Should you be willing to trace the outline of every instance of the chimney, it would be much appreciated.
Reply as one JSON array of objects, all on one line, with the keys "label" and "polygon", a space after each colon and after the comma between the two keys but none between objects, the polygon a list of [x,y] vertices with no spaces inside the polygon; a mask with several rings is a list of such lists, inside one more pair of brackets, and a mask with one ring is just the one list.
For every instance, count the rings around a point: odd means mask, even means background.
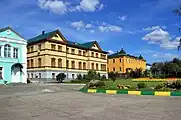
[{"label": "chimney", "polygon": [[43,36],[45,33],[45,31],[42,31]]}]

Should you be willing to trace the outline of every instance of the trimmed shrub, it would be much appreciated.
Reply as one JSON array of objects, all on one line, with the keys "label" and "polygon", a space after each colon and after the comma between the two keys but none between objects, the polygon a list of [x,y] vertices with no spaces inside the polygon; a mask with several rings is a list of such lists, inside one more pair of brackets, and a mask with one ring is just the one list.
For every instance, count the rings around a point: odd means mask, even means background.
[{"label": "trimmed shrub", "polygon": [[158,90],[162,89],[163,87],[163,85],[161,84],[157,84],[159,85],[156,85],[155,89]]},{"label": "trimmed shrub", "polygon": [[78,74],[76,79],[79,80],[83,80],[83,78],[81,74]]},{"label": "trimmed shrub", "polygon": [[138,83],[137,86],[139,89],[144,88],[146,88],[147,87],[145,83]]},{"label": "trimmed shrub", "polygon": [[103,81],[107,80],[106,76],[104,75],[102,75],[101,78],[102,82]]},{"label": "trimmed shrub", "polygon": [[56,81],[57,79],[58,83],[62,83],[63,81],[66,77],[67,76],[63,73],[59,73],[56,77]]},{"label": "trimmed shrub", "polygon": [[93,88],[101,88],[105,86],[105,83],[102,81],[97,80],[93,80],[89,82],[91,83],[88,84],[88,87]]}]

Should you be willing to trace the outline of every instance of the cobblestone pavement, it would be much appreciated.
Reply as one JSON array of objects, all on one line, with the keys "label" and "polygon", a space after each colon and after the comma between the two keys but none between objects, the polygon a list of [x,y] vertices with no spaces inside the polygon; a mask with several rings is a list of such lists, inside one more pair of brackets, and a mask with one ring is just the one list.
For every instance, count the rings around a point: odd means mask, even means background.
[{"label": "cobblestone pavement", "polygon": [[65,88],[57,85],[47,86],[29,85],[31,86],[24,86],[6,87],[8,88],[0,87],[0,120],[181,120],[181,97],[167,97],[145,96],[118,95],[99,94],[95,94],[81,93],[77,91]]}]

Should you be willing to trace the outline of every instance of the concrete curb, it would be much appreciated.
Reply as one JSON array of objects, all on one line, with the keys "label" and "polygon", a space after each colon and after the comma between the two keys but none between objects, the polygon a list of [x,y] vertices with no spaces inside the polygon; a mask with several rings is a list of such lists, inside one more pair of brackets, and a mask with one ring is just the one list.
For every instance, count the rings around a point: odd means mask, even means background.
[{"label": "concrete curb", "polygon": [[146,95],[161,96],[181,96],[181,92],[170,92],[156,91],[136,91],[122,90],[112,90],[98,89],[82,89],[79,91],[87,93],[99,93],[114,94],[123,94],[136,95],[140,96],[141,95]]}]

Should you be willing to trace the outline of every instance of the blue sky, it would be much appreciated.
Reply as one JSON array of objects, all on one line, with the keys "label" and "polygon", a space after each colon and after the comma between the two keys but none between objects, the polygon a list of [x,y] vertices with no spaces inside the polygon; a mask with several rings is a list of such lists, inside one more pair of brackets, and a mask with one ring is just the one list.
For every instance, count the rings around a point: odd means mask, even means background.
[{"label": "blue sky", "polygon": [[42,29],[48,32],[57,29],[59,29],[67,39],[71,41],[84,42],[94,40],[98,41],[103,50],[113,52],[119,51],[123,47],[127,53],[137,56],[142,54],[149,64],[155,61],[163,61],[170,60],[175,57],[181,57],[181,52],[177,51],[178,42],[181,36],[178,30],[180,19],[175,15],[172,12],[173,9],[178,7],[179,4],[181,4],[181,0],[17,0],[1,0],[0,5],[1,11],[0,26],[1,28],[5,27],[10,26],[22,35],[26,39],[33,37],[41,33]]}]

